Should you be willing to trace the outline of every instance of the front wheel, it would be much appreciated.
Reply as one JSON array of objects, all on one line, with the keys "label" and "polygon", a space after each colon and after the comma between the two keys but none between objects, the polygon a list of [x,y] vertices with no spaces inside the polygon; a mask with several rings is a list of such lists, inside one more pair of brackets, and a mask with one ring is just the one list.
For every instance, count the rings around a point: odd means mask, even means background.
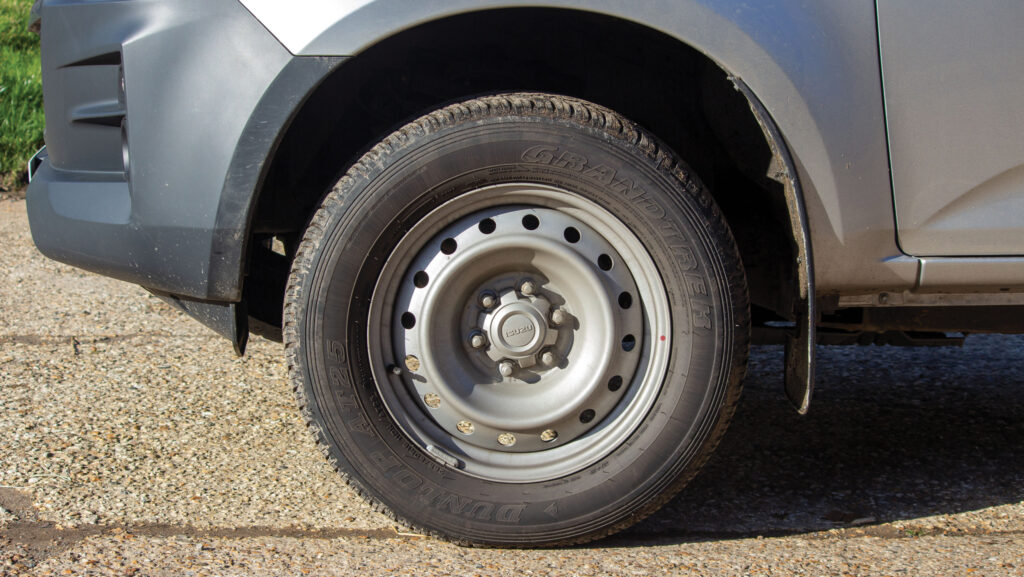
[{"label": "front wheel", "polygon": [[457,541],[519,546],[577,543],[603,536],[643,518],[675,494],[696,472],[723,433],[739,395],[747,352],[748,316],[745,283],[735,244],[710,196],[690,170],[652,136],[609,110],[578,100],[541,94],[511,94],[477,99],[446,107],[405,126],[367,153],[332,189],[309,225],[294,262],[286,299],[285,336],[300,406],[332,461],[362,495],[408,524]]}]

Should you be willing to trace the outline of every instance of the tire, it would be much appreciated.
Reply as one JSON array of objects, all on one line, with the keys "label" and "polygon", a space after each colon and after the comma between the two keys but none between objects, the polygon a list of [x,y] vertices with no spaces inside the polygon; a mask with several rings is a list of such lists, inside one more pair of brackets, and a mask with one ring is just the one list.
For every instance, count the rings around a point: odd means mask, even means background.
[{"label": "tire", "polygon": [[301,409],[328,459],[361,495],[390,516],[421,531],[468,545],[547,546],[588,542],[631,525],[663,505],[693,477],[723,435],[739,397],[748,350],[749,316],[744,273],[734,240],[712,198],[689,168],[650,134],[610,110],[576,99],[542,94],[509,94],[475,99],[445,107],[408,124],[367,152],[333,187],[310,222],[294,261],[286,294],[284,332],[291,374]]}]

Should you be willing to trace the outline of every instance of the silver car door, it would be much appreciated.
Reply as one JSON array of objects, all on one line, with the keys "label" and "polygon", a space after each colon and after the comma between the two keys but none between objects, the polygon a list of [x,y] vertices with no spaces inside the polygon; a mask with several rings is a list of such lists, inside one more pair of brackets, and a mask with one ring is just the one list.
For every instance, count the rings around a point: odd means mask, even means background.
[{"label": "silver car door", "polygon": [[904,251],[915,256],[1002,255],[1024,255],[1024,2],[1017,0],[877,0],[882,69],[899,243]]}]

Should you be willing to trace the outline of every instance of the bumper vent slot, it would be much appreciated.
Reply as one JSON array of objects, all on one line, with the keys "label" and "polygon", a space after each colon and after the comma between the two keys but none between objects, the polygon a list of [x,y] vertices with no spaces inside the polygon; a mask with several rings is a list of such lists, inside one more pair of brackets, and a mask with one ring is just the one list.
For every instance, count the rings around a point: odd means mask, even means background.
[{"label": "bumper vent slot", "polygon": [[115,127],[119,127],[126,112],[123,104],[117,100],[110,100],[106,101],[87,103],[79,106],[73,109],[70,114],[70,118],[71,122]]},{"label": "bumper vent slot", "polygon": [[113,51],[89,57],[60,66],[60,68],[66,68],[88,66],[93,66],[110,65],[117,66],[121,64],[122,57],[120,51]]}]

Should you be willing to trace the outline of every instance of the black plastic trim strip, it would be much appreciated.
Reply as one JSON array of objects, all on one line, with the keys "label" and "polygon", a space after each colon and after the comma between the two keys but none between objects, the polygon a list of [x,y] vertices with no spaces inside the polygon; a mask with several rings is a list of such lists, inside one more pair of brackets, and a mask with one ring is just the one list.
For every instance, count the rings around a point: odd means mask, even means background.
[{"label": "black plastic trim strip", "polygon": [[791,334],[787,335],[785,351],[785,387],[787,396],[800,415],[807,413],[814,386],[817,309],[811,238],[802,189],[791,153],[778,127],[764,106],[753,92],[740,78],[733,76],[731,80],[739,91],[746,97],[768,141],[773,153],[782,163],[785,173],[784,187],[792,232],[797,251],[798,288],[799,292],[795,311],[796,323]]}]

